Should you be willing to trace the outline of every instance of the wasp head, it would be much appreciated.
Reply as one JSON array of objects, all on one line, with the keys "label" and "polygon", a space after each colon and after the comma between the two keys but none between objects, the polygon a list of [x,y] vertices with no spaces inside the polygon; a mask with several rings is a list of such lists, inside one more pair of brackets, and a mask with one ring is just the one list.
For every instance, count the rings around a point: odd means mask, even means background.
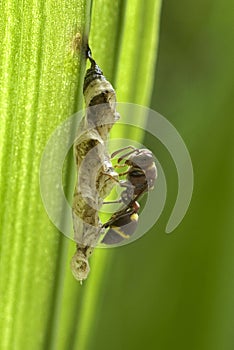
[{"label": "wasp head", "polygon": [[154,163],[154,157],[152,152],[147,149],[139,149],[141,150],[137,150],[126,160],[125,164],[132,166],[136,166],[142,169],[148,168],[150,166]]}]

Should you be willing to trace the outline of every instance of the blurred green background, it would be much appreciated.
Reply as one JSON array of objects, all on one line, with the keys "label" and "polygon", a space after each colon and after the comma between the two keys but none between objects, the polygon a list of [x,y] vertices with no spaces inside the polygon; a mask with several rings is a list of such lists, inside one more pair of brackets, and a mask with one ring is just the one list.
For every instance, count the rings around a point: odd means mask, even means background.
[{"label": "blurred green background", "polygon": [[[82,101],[81,92],[85,63],[76,47],[81,28],[87,36],[91,1],[76,0],[56,2],[52,0],[35,2],[10,0],[2,5],[4,16],[0,17],[0,34],[4,41],[1,52],[4,60],[0,60],[1,80],[1,133],[4,143],[1,185],[1,201],[0,288],[0,350],[23,349],[68,350],[120,350],[145,349],[174,350],[234,350],[234,241],[231,230],[233,206],[232,195],[232,137],[234,38],[234,7],[231,1],[163,1],[159,47],[151,107],[163,115],[174,125],[187,145],[193,162],[195,179],[193,197],[187,214],[177,229],[168,236],[165,232],[165,227],[175,202],[178,187],[176,169],[172,159],[163,145],[147,136],[144,144],[153,150],[163,167],[167,179],[168,191],[166,206],[161,217],[152,230],[134,243],[115,249],[97,249],[91,259],[91,274],[81,287],[72,276],[69,263],[75,249],[74,244],[60,234],[49,220],[40,198],[38,172],[42,151],[54,128],[78,109]],[[102,0],[94,1],[90,40],[94,55],[107,77],[115,85],[119,101],[146,103],[148,90],[151,83],[151,75],[154,57],[152,52],[153,42],[157,42],[157,21],[152,26],[152,18],[156,18],[160,4],[151,0],[131,2]],[[73,183],[68,179],[64,189],[72,195]],[[68,177],[73,172],[68,168]]]},{"label": "blurred green background", "polygon": [[163,2],[161,22],[159,53],[151,107],[166,117],[177,129],[183,138],[189,150],[194,167],[195,179],[193,198],[187,214],[180,226],[171,234],[166,235],[164,230],[176,197],[177,186],[176,171],[172,161],[163,146],[158,145],[157,155],[164,168],[168,183],[168,192],[167,204],[163,214],[156,226],[144,237],[133,244],[115,250],[109,278],[104,280],[101,299],[99,301],[90,349],[150,349],[169,350],[173,349],[208,350],[230,350],[234,348],[234,240],[231,228],[232,205],[231,200],[231,143],[233,136],[232,119],[234,89],[233,78],[234,51],[233,46],[234,7],[232,1],[183,1],[177,2],[170,0]]}]

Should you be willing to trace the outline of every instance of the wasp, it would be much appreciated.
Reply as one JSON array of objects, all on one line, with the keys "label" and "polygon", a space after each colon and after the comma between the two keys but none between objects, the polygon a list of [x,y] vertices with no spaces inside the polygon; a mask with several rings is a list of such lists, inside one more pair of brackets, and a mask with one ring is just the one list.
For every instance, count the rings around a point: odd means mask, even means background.
[{"label": "wasp", "polygon": [[[132,146],[128,146],[117,151],[112,154],[111,158],[115,157],[118,154],[127,149],[132,149],[129,152],[121,156],[117,161],[116,167],[128,167],[127,171],[118,174],[121,176],[127,175],[125,180],[118,181],[120,186],[126,188],[121,194],[121,198],[118,200],[110,202],[105,202],[105,204],[116,203],[124,203],[124,208],[114,214],[113,215],[108,222],[103,225],[104,229],[109,228],[105,236],[102,241],[102,243],[109,244],[115,244],[120,242],[125,239],[130,237],[136,230],[138,222],[138,213],[140,206],[137,200],[146,192],[154,188],[154,183],[157,177],[157,169],[154,160],[153,153],[147,149],[138,149]],[[124,160],[123,164],[120,163]]]},{"label": "wasp", "polygon": [[[146,149],[138,149],[132,146],[128,146],[112,153],[111,158],[113,158],[119,153],[127,149],[131,149],[131,151],[121,156],[117,161],[116,168],[124,167],[129,166],[126,172],[119,173],[119,177],[126,175],[126,180],[116,180],[121,187],[125,187],[125,190],[121,194],[121,198],[117,200],[109,202],[105,202],[105,204],[116,203],[123,203],[127,206],[132,200],[136,200],[143,194],[154,188],[154,183],[157,177],[157,169],[154,160],[153,154],[150,150]],[[124,163],[120,164],[123,160],[124,160]]]}]

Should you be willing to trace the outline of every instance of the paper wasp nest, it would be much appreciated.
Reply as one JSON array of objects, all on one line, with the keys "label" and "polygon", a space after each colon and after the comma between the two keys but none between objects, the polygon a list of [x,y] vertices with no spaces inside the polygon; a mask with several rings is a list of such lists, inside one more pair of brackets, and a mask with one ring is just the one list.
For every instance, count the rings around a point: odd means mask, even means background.
[{"label": "paper wasp nest", "polygon": [[83,91],[86,107],[86,113],[82,120],[78,130],[78,135],[74,144],[74,154],[76,162],[77,172],[77,180],[74,193],[72,212],[73,216],[74,238],[77,243],[77,250],[71,262],[71,266],[74,277],[80,281],[87,278],[89,271],[89,266],[88,259],[97,243],[102,231],[102,226],[98,214],[104,199],[110,192],[116,183],[118,175],[113,169],[106,145],[110,129],[119,118],[116,108],[116,97],[115,92],[112,86],[105,78],[94,60],[90,56],[91,68],[87,70],[84,82],[84,87]]}]

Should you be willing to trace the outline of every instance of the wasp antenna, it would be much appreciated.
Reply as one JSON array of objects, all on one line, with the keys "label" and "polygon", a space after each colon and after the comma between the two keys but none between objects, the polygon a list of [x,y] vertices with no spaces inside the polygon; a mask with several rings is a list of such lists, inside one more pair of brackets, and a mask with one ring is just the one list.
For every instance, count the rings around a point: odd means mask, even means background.
[{"label": "wasp antenna", "polygon": [[135,152],[138,152],[139,150],[135,148],[134,147],[131,151],[123,155],[119,158],[118,159],[117,163],[118,162],[119,163],[123,160],[130,155]]},{"label": "wasp antenna", "polygon": [[133,146],[129,145],[130,146],[127,146],[116,151],[111,154],[111,158],[113,158],[118,154],[125,150],[129,149],[133,150],[129,153],[131,153],[137,149]]}]

